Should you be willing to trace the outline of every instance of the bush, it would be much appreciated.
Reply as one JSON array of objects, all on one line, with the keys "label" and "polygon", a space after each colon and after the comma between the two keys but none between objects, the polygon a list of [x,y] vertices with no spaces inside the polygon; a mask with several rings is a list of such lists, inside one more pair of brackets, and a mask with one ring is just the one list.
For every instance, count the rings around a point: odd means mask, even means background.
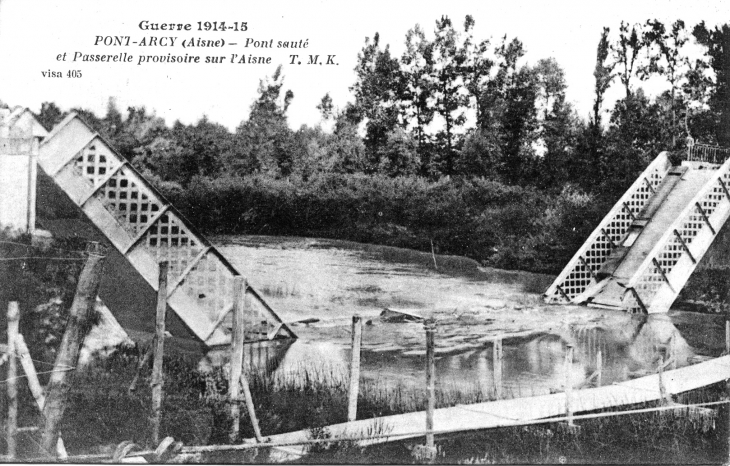
[{"label": "bush", "polygon": [[343,239],[430,251],[432,240],[437,253],[463,255],[490,266],[545,272],[558,272],[610,206],[597,204],[593,198],[569,187],[558,194],[548,194],[534,189],[507,185],[492,180],[459,178],[430,181],[420,177],[324,173],[307,178],[274,179],[263,175],[217,178],[195,177],[184,191],[176,185],[160,183],[159,188],[183,213],[205,231],[222,234],[255,234],[309,236]]}]

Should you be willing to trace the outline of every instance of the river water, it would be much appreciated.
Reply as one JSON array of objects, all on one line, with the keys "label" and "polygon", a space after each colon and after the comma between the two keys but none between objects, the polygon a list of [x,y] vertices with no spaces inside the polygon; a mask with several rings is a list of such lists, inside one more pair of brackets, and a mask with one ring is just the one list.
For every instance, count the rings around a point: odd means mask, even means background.
[{"label": "river water", "polygon": [[[565,356],[569,344],[575,348],[573,362],[567,369],[569,378],[575,386],[584,381],[602,365],[602,383],[607,384],[655,372],[659,358],[672,359],[677,368],[688,364],[689,357],[719,355],[724,347],[724,321],[718,316],[677,311],[646,317],[633,317],[622,312],[574,306],[545,305],[540,295],[552,278],[535,274],[482,269],[469,260],[436,256],[436,269],[431,255],[390,248],[319,239],[245,236],[222,236],[214,239],[220,248],[287,323],[316,318],[317,322],[290,326],[300,338],[283,353],[276,371],[284,372],[308,368],[346,374],[350,353],[350,324],[353,313],[363,317],[362,377],[387,387],[419,388],[425,385],[425,335],[422,323],[387,323],[379,317],[385,308],[437,319],[436,350],[437,383],[442,390],[493,395],[497,389],[506,397],[530,396],[563,390],[566,378]],[[503,357],[500,376],[495,371],[493,346],[496,339],[502,339]]]}]

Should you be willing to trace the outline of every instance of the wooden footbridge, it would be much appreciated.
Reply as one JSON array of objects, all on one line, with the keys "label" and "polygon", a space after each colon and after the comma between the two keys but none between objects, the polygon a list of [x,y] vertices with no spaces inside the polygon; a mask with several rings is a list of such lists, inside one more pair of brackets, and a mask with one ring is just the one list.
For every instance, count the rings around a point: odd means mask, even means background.
[{"label": "wooden footbridge", "polygon": [[[0,205],[0,219],[33,233],[35,226],[36,181],[51,192],[39,193],[45,202],[54,203],[60,198],[73,206],[98,239],[112,246],[99,296],[125,327],[154,329],[155,296],[158,285],[159,261],[169,262],[168,308],[175,321],[168,328],[193,338],[207,348],[230,344],[230,312],[233,307],[233,277],[242,274],[99,134],[94,131],[74,112],[47,133],[26,108],[18,107],[0,114],[0,145],[2,181],[0,200],[8,193],[19,192],[29,194]],[[294,334],[250,284],[244,296],[247,317],[245,338],[248,343],[294,338]]]},{"label": "wooden footbridge", "polygon": [[[674,403],[671,399],[672,395],[690,391],[730,379],[730,356],[723,356],[692,365],[606,386],[538,396],[502,400],[438,409],[434,410],[432,434],[437,436],[496,428],[555,422],[569,422],[583,418],[606,416],[612,413],[594,413],[599,410],[655,402],[661,402],[660,407],[643,410],[673,410],[703,412],[702,408]],[[352,441],[361,447],[426,437],[427,413],[422,411],[326,426],[327,437],[333,442],[337,440]],[[274,462],[295,460],[307,454],[312,443],[317,441],[309,429],[266,437],[263,444],[251,438],[238,447],[229,445],[184,448],[183,453],[193,454],[202,452],[219,451],[263,447],[270,450],[268,460]],[[635,408],[622,413],[641,412],[641,408]],[[724,402],[708,403],[715,406]],[[704,414],[710,413],[705,407]]]},{"label": "wooden footbridge", "polygon": [[552,303],[573,303],[599,307],[623,309],[635,313],[660,313],[668,310],[711,245],[730,215],[730,150],[710,146],[692,145],[680,165],[672,165],[666,152],[660,154],[645,170],[620,199],[595,229],[545,293],[546,301]]}]

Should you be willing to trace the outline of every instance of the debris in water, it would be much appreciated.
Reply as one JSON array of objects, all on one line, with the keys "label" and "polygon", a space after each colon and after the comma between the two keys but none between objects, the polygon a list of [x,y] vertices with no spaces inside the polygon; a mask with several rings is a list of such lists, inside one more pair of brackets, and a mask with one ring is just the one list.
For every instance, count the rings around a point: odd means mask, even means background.
[{"label": "debris in water", "polygon": [[413,313],[411,310],[399,310],[386,308],[381,312],[380,317],[381,321],[389,323],[419,322],[423,322],[424,318],[423,317]]},{"label": "debris in water", "polygon": [[302,324],[309,325],[309,324],[316,323],[320,321],[320,319],[314,318],[308,318],[300,320],[287,323],[290,325],[297,326]]}]

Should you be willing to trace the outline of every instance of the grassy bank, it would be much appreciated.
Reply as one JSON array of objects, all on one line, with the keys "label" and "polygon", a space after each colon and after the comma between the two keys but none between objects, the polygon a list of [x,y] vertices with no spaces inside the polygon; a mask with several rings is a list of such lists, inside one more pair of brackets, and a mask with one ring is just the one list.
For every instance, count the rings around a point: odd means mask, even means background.
[{"label": "grassy bank", "polygon": [[278,180],[263,176],[251,176],[243,178],[196,178],[184,189],[173,183],[156,182],[164,194],[196,224],[213,233],[310,236],[339,239],[407,248],[430,252],[432,245],[436,253],[465,256],[492,267],[551,273],[557,273],[582,242],[609,207],[597,203],[593,197],[566,188],[560,193],[549,194],[532,188],[505,185],[494,181],[455,178],[430,181],[415,177],[397,177],[331,174],[325,174],[305,180],[297,178]]},{"label": "grassy bank", "polygon": [[[680,414],[671,412],[638,414],[577,421],[580,431],[567,432],[561,422],[450,435],[438,438],[438,463],[559,463],[563,457],[569,462],[590,463],[651,463],[704,464],[721,462],[726,456],[727,412],[723,407],[717,417]],[[120,442],[130,440],[143,447],[149,446],[150,432],[149,409],[150,403],[149,368],[144,371],[136,391],[129,393],[127,389],[135,373],[139,353],[134,349],[120,352],[78,372],[61,430],[70,454],[111,453]],[[308,429],[312,438],[330,438],[324,426],[345,421],[347,406],[347,384],[344,375],[322,367],[275,376],[262,372],[250,374],[250,384],[263,435]],[[162,436],[172,436],[188,445],[227,444],[229,427],[226,378],[222,370],[204,374],[195,370],[194,361],[171,356],[165,359],[165,401],[163,409]],[[362,449],[346,441],[315,446],[303,461],[311,463],[411,463],[420,461],[412,456],[414,445],[422,444],[423,438]],[[364,381],[359,401],[358,418],[364,419],[425,409],[425,400],[420,390],[388,389]],[[207,462],[265,462],[268,458],[268,450],[203,455],[196,460]],[[680,403],[696,403],[719,400],[724,394],[722,383],[705,389],[680,395],[675,400]],[[486,401],[481,394],[439,391],[437,407]],[[38,425],[39,419],[29,393],[21,384],[21,426]],[[20,440],[21,452],[29,457],[34,455],[37,433],[24,432]],[[254,437],[249,422],[244,413],[241,437]],[[632,408],[646,408],[654,405],[642,404]]]},{"label": "grassy bank", "polygon": [[726,268],[719,268],[717,269],[700,269],[695,271],[689,279],[687,283],[678,296],[676,308],[686,310],[698,312],[705,312],[718,314],[726,312],[729,310],[727,302],[728,294],[728,284],[730,284],[730,269]]},{"label": "grassy bank", "polygon": [[[130,392],[128,388],[135,375],[140,353],[136,348],[119,350],[106,360],[98,360],[76,372],[61,429],[69,454],[110,453],[120,443],[127,440],[150,448],[151,426],[149,417],[151,404],[150,367],[144,370],[135,390]],[[323,367],[302,368],[289,373],[273,375],[266,370],[249,374],[250,386],[262,432],[267,435],[307,429],[315,429],[346,421],[349,384],[346,375]],[[197,371],[195,360],[171,355],[164,360],[165,393],[161,436],[171,436],[189,445],[228,444],[230,427],[227,375],[222,369],[206,372]],[[358,409],[358,418],[370,418],[426,409],[426,400],[422,391],[400,387],[388,389],[378,383],[362,381]],[[25,384],[20,384],[20,426],[40,425],[41,420],[33,398]],[[476,391],[469,393],[439,390],[437,396],[437,407],[484,401],[484,397]],[[39,433],[23,431],[19,440],[19,452],[26,457],[35,457]],[[255,437],[246,413],[246,408],[242,404],[241,439]]]}]

